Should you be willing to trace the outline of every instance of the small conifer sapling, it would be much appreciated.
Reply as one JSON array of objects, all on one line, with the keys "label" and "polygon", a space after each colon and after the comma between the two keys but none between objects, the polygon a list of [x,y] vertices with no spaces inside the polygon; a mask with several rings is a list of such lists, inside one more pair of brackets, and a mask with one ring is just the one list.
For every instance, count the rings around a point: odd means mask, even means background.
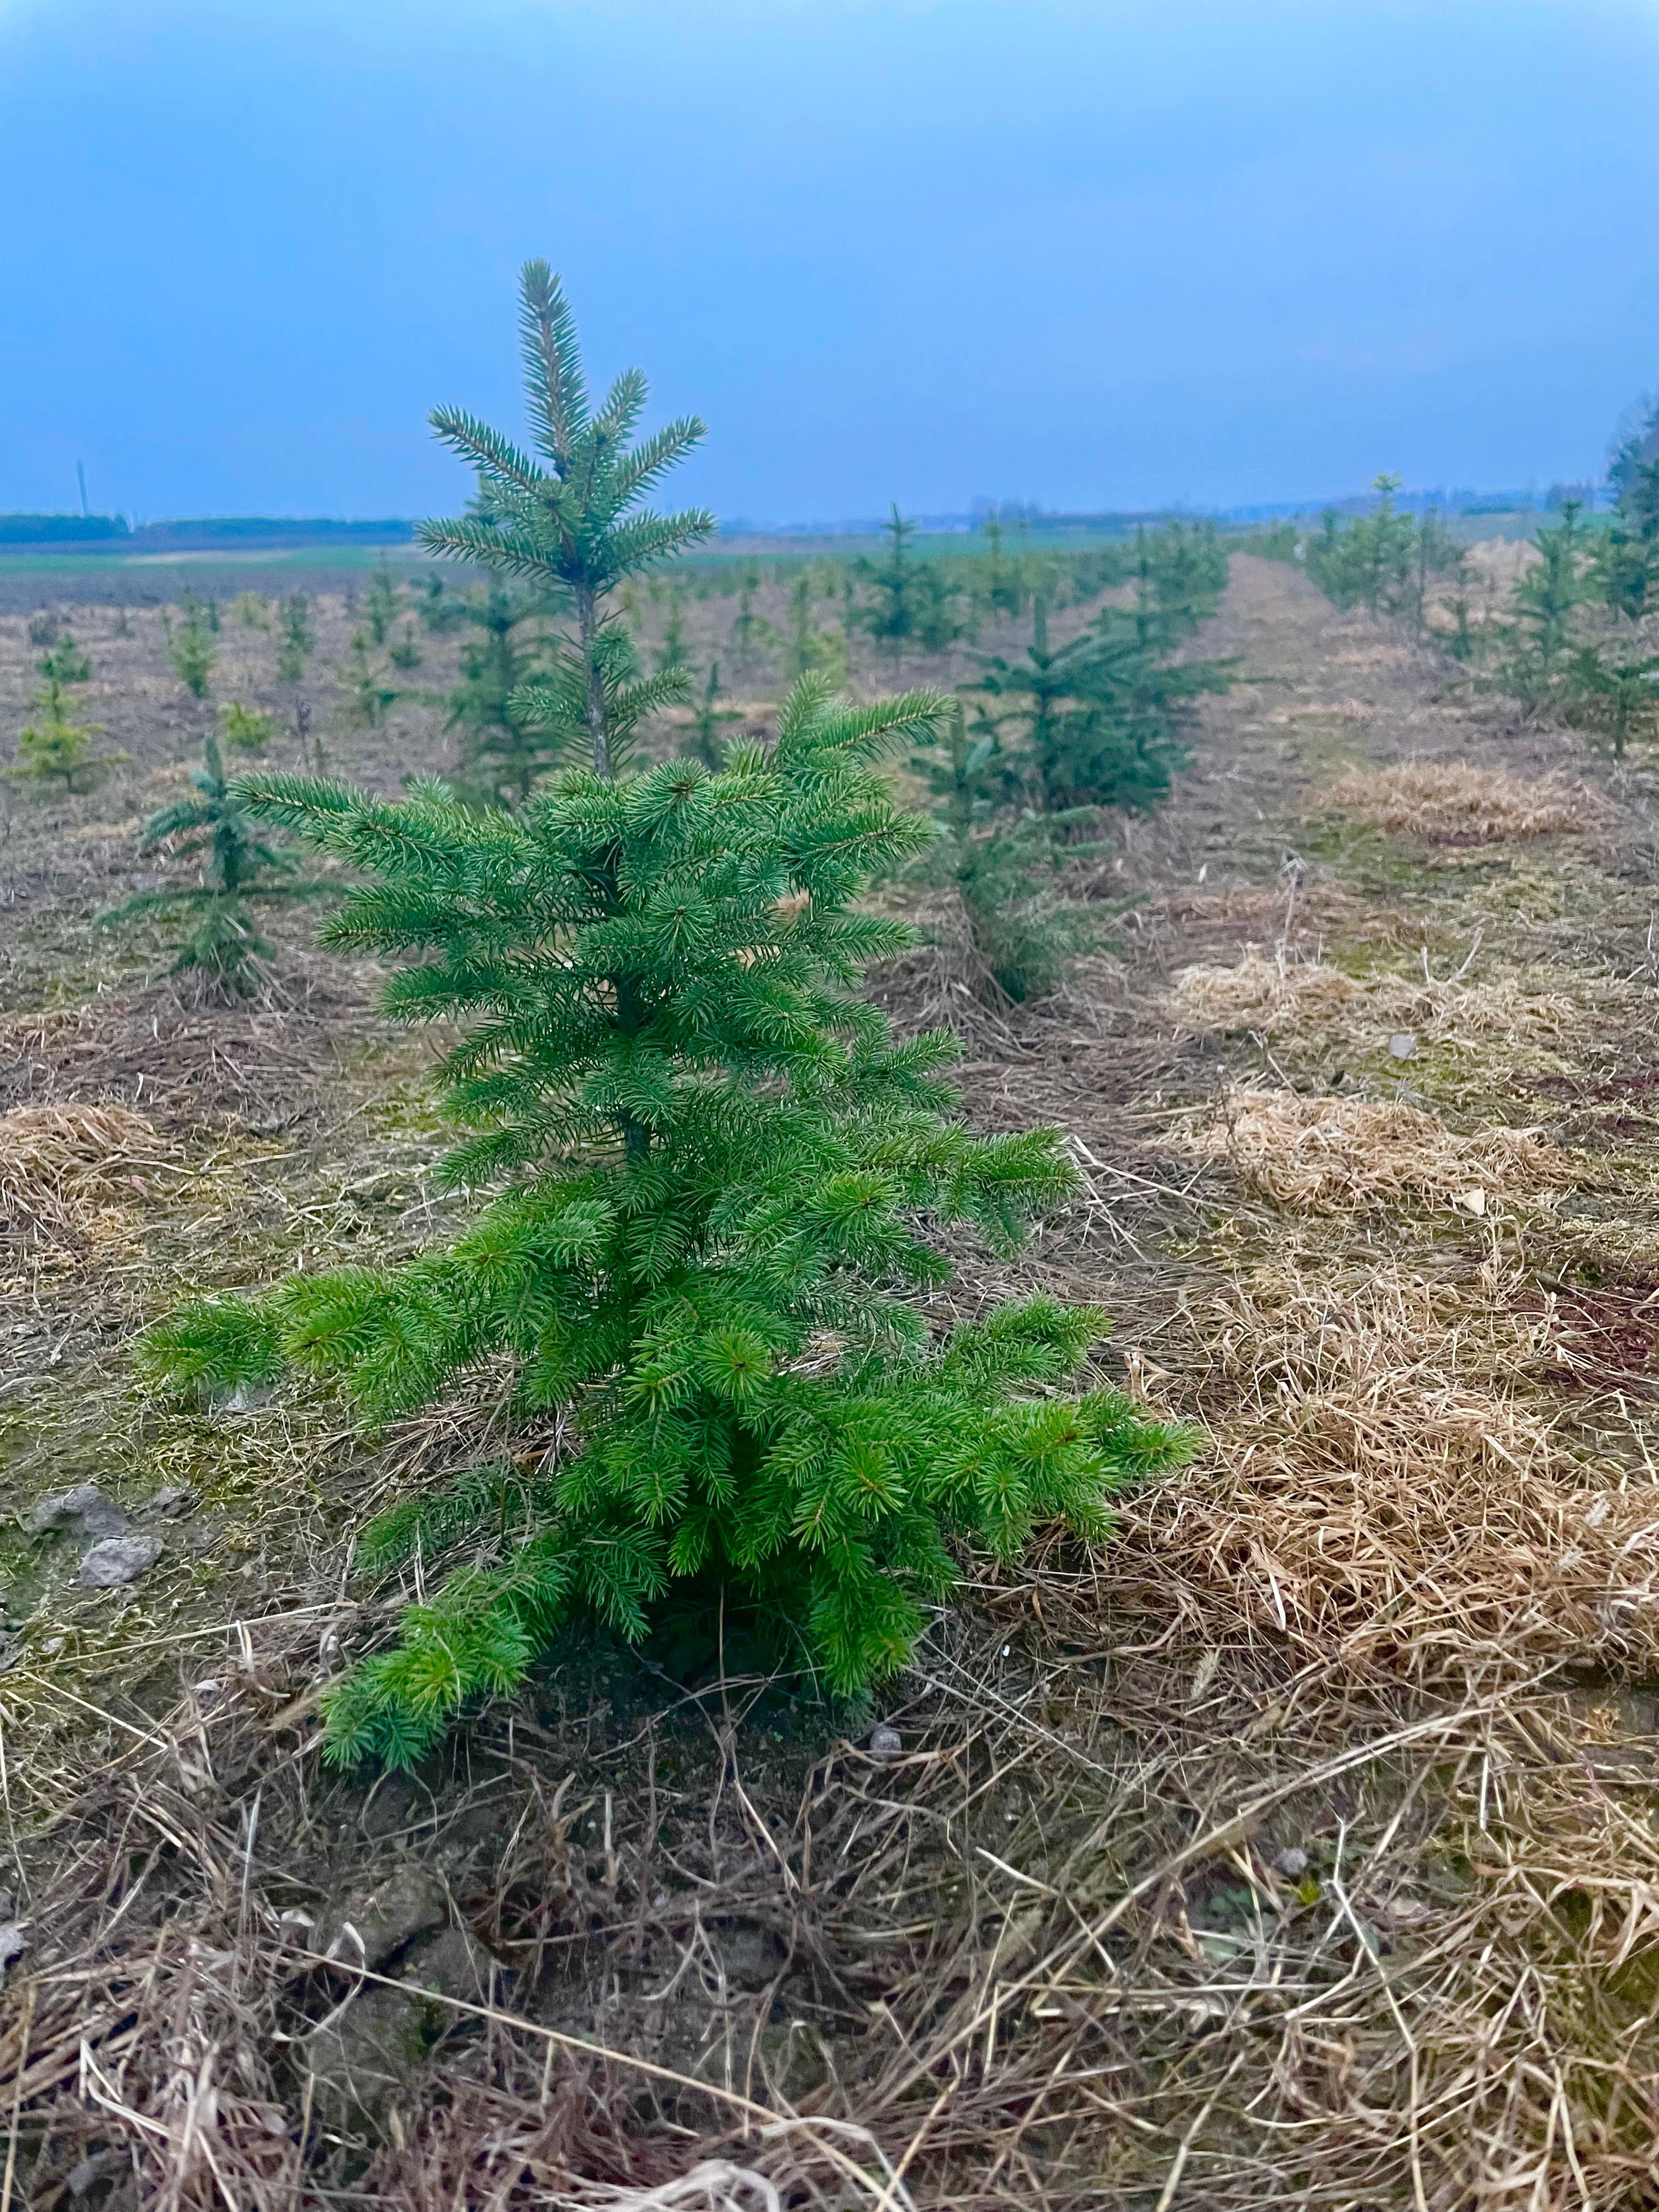
[{"label": "small conifer sapling", "polygon": [[72,715],[62,678],[48,675],[34,696],[35,717],[19,732],[15,761],[4,771],[8,777],[45,796],[58,784],[65,794],[82,794],[97,788],[129,755],[122,751],[100,750],[96,740],[103,732],[103,725],[77,721]]},{"label": "small conifer sapling", "polygon": [[167,848],[175,858],[196,864],[199,879],[194,884],[167,885],[138,894],[100,918],[109,927],[143,915],[175,915],[185,921],[186,933],[168,973],[194,972],[205,996],[228,1000],[255,990],[275,952],[255,926],[254,908],[258,902],[318,896],[322,886],[295,879],[296,857],[287,847],[264,836],[235,787],[228,781],[218,743],[211,734],[205,738],[203,765],[191,774],[193,794],[157,812],[146,824],[139,846],[143,854]]},{"label": "small conifer sapling", "polygon": [[544,610],[538,599],[495,585],[466,602],[470,618],[477,633],[462,647],[459,683],[450,695],[447,727],[460,732],[460,771],[456,787],[483,803],[511,806],[524,803],[538,779],[556,763],[561,741],[531,724],[517,697],[522,685],[541,667],[544,656],[536,620]]},{"label": "small conifer sapling", "polygon": [[238,750],[257,754],[263,752],[275,732],[276,717],[270,711],[248,708],[239,699],[222,703],[218,711],[223,743]]},{"label": "small conifer sapling", "polygon": [[38,664],[41,675],[65,685],[75,685],[90,681],[93,671],[90,656],[67,629],[44,651]]},{"label": "small conifer sapling", "polygon": [[376,729],[384,722],[387,710],[396,701],[399,693],[385,670],[375,665],[370,657],[368,635],[360,629],[351,635],[345,659],[334,670],[338,690],[336,712],[337,720],[345,728]]},{"label": "small conifer sapling", "polygon": [[279,611],[280,635],[277,658],[278,680],[295,685],[303,681],[307,663],[315,649],[315,636],[312,627],[310,601],[304,593],[293,593],[282,601]]},{"label": "small conifer sapling", "polygon": [[713,661],[704,687],[695,701],[691,723],[694,756],[713,772],[723,767],[726,735],[731,726],[744,720],[740,710],[720,704],[722,696],[718,661]]},{"label": "small conifer sapling", "polygon": [[363,611],[368,631],[375,646],[383,648],[403,604],[401,594],[385,557],[376,564],[363,600]]},{"label": "small conifer sapling", "polygon": [[970,732],[960,704],[944,723],[928,730],[910,765],[933,794],[938,838],[913,869],[918,879],[956,894],[979,997],[1019,1003],[1048,996],[1065,981],[1077,957],[1091,941],[1083,917],[1059,895],[1058,873],[1063,861],[1104,850],[1103,844],[1074,842],[1098,823],[1092,807],[1047,815],[1005,804],[1008,785],[994,722],[983,720]]},{"label": "small conifer sapling", "polygon": [[184,603],[183,620],[174,621],[169,611],[163,611],[163,623],[169,657],[176,676],[194,700],[205,699],[216,662],[216,629],[210,617],[210,605],[191,599]]},{"label": "small conifer sapling", "polygon": [[[434,785],[393,803],[305,777],[250,777],[249,799],[376,880],[347,895],[331,940],[416,960],[387,987],[388,1010],[464,1026],[443,1072],[447,1107],[466,1133],[449,1162],[457,1185],[497,1189],[459,1239],[401,1265],[296,1275],[267,1297],[198,1300],[149,1333],[148,1366],[173,1386],[270,1382],[291,1365],[335,1377],[378,1419],[420,1407],[482,1361],[510,1361],[520,1418],[544,1422],[548,1447],[521,1467],[486,1467],[435,1498],[416,1492],[362,1534],[357,1557],[373,1567],[423,1559],[427,1596],[402,1613],[398,1646],[360,1664],[325,1702],[332,1756],[416,1759],[470,1696],[512,1687],[573,1609],[641,1637],[670,1586],[709,1589],[753,1607],[834,1690],[850,1692],[899,1667],[959,1572],[955,1539],[1010,1553],[1045,1518],[1103,1534],[1113,1491],[1182,1448],[1114,1391],[1063,1389],[1104,1325],[1098,1313],[1029,1299],[935,1337],[903,1288],[939,1285],[951,1271],[929,1229],[957,1221],[1003,1243],[1075,1180],[1054,1132],[981,1138],[954,1117],[943,1036],[899,1042],[854,988],[863,962],[898,950],[909,933],[858,904],[867,876],[913,859],[930,833],[894,805],[880,761],[949,711],[936,694],[854,707],[805,678],[781,710],[773,745],[734,744],[720,775],[684,758],[626,774],[619,759],[644,685],[621,678],[606,642],[608,596],[620,581],[701,537],[710,518],[641,512],[641,498],[701,432],[688,420],[634,443],[645,387],[631,373],[591,409],[564,295],[544,264],[525,270],[522,325],[535,455],[453,410],[435,417],[440,431],[487,472],[496,520],[428,526],[428,544],[573,595],[576,621],[541,706],[580,758],[514,815],[473,811]],[[434,1588],[435,1559],[463,1542],[471,1557]]]}]

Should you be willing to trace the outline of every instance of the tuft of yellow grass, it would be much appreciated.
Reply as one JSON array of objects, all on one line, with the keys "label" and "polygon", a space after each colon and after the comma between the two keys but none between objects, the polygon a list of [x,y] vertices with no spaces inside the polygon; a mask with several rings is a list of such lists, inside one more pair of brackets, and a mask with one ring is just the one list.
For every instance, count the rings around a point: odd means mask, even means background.
[{"label": "tuft of yellow grass", "polygon": [[1350,976],[1324,963],[1270,957],[1252,945],[1237,964],[1198,963],[1178,971],[1172,980],[1171,993],[1176,1012],[1204,1027],[1278,1032],[1310,1024],[1322,1025],[1346,1007],[1359,988]]},{"label": "tuft of yellow grass", "polygon": [[1210,1450],[1204,1468],[1127,1511],[1128,1541],[1148,1547],[1188,1624],[1206,1644],[1286,1639],[1299,1656],[1361,1677],[1382,1673],[1424,1683],[1492,1681],[1561,1662],[1659,1668],[1659,1485],[1579,1458],[1563,1443],[1535,1384],[1586,1362],[1552,1302],[1491,1267],[1474,1283],[1433,1282],[1398,1266],[1305,1265],[1295,1258],[1265,1267],[1220,1295],[1199,1319],[1212,1349]]},{"label": "tuft of yellow grass", "polygon": [[1581,830],[1600,817],[1601,802],[1589,788],[1558,775],[1529,781],[1468,763],[1414,760],[1384,768],[1349,769],[1329,787],[1325,802],[1333,810],[1348,812],[1386,831],[1407,830],[1431,842],[1450,845],[1487,844]]},{"label": "tuft of yellow grass", "polygon": [[1523,1198],[1543,1189],[1572,1188],[1589,1179],[1589,1164],[1547,1142],[1536,1130],[1492,1125],[1462,1137],[1425,1109],[1401,1102],[1336,1096],[1309,1097],[1285,1089],[1261,1091],[1240,1087],[1225,1096],[1218,1120],[1196,1133],[1192,1146],[1198,1156],[1225,1160],[1252,1188],[1280,1205],[1315,1213],[1368,1212],[1408,1200],[1483,1216],[1493,1198]]},{"label": "tuft of yellow grass", "polygon": [[1199,963],[1177,971],[1170,984],[1172,1008],[1177,1018],[1202,1027],[1283,1036],[1315,1029],[1336,1029],[1359,1042],[1375,1044],[1392,1032],[1408,1031],[1437,1042],[1456,1044],[1496,1038],[1516,1044],[1562,1040],[1583,1030],[1587,1010],[1565,994],[1526,988],[1519,977],[1507,974],[1480,981],[1381,974],[1355,979],[1321,961],[1270,955],[1251,945],[1237,964]]},{"label": "tuft of yellow grass", "polygon": [[17,1108],[0,1116],[0,1221],[15,1229],[88,1234],[106,1217],[110,1203],[143,1167],[155,1165],[167,1157],[169,1150],[148,1117],[119,1103],[94,1105],[70,1103]]}]

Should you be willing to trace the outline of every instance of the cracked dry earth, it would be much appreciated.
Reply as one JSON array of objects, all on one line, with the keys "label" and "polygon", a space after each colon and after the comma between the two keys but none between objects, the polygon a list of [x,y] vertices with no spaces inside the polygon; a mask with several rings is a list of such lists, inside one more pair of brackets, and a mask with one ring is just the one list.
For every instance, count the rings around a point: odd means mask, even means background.
[{"label": "cracked dry earth", "polygon": [[399,1601],[349,1576],[349,1524],[392,1480],[465,1462],[482,1401],[364,1444],[321,1395],[203,1413],[143,1404],[125,1376],[124,1337],[185,1281],[261,1279],[295,1260],[405,1251],[441,1229],[418,1052],[365,1012],[370,979],[313,960],[284,1004],[219,1017],[170,1009],[139,976],[76,996],[75,924],[50,984],[9,1018],[30,1107],[103,1101],[146,1114],[153,1135],[51,1224],[11,1222],[16,1387],[0,1401],[15,1506],[90,1480],[165,1548],[130,1587],[82,1589],[61,1530],[12,1543],[10,1668],[0,1680],[9,1903],[0,2090],[9,2197],[32,2206],[703,2206],[1535,2208],[1650,2206],[1659,2193],[1659,1843],[1654,1824],[1659,1491],[1651,1460],[1659,1311],[1653,779],[1601,763],[1387,623],[1334,613],[1295,571],[1241,556],[1205,650],[1238,657],[1169,805],[1079,875],[1109,939],[1061,1002],[968,1027],[963,1095],[981,1121],[1064,1128],[1085,1189],[1012,1266],[967,1248],[950,1311],[1036,1283],[1109,1307],[1108,1368],[1198,1425],[1194,1467],[1124,1504],[1118,1541],[1095,1555],[1050,1537],[1017,1570],[979,1570],[875,1712],[828,1714],[744,1666],[685,1672],[573,1635],[522,1698],[489,1709],[413,1776],[336,1776],[316,1758],[316,1692]]}]

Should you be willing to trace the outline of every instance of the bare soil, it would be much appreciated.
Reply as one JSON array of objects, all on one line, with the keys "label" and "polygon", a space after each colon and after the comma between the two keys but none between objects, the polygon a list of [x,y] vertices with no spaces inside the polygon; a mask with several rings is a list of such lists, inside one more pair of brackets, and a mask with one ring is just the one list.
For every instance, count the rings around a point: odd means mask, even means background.
[{"label": "bare soil", "polygon": [[[1659,1358],[1654,780],[1538,727],[1391,625],[1334,611],[1293,570],[1242,556],[1203,651],[1241,657],[1170,804],[1075,872],[1107,939],[1060,1000],[988,1009],[940,959],[872,979],[899,1020],[955,1019],[967,1111],[986,1126],[1060,1126],[1087,1189],[1012,1266],[966,1246],[946,1314],[1039,1283],[1115,1315],[1103,1369],[1200,1427],[1195,1466],[1125,1504],[1118,1541],[1097,1554],[1052,1537],[1016,1571],[978,1567],[878,1710],[830,1712],[753,1672],[737,1648],[699,1665],[574,1632],[520,1698],[489,1708],[413,1776],[337,1776],[317,1759],[317,1692],[415,1594],[352,1577],[349,1528],[377,1497],[475,1455],[494,1386],[373,1440],[321,1392],[204,1413],[145,1401],[126,1369],[131,1332],[186,1288],[414,1248],[444,1227],[422,1041],[378,1021],[372,974],[308,951],[295,922],[268,1001],[219,1010],[153,980],[161,942],[108,939],[96,915],[143,877],[133,842],[208,720],[167,679],[155,615],[76,614],[123,774],[90,798],[12,809],[1,860],[0,1108],[125,1109],[70,1176],[58,1122],[0,1122],[4,1539],[0,1798],[15,1939],[0,2032],[1,2208],[82,2206],[760,2206],[1638,2208],[1659,2199],[1658,1486],[1650,1455]],[[40,1495],[92,1480],[165,1547],[128,1588],[83,1589],[74,1542],[22,1528]],[[441,708],[408,701],[382,731],[327,734],[332,764],[385,787],[447,758]],[[220,695],[275,702],[267,636],[226,625]],[[0,621],[0,723],[18,720],[31,653],[16,619]],[[724,640],[731,600],[687,605],[693,656]],[[318,668],[343,654],[352,612],[325,603]],[[454,641],[422,640],[436,693]]]}]

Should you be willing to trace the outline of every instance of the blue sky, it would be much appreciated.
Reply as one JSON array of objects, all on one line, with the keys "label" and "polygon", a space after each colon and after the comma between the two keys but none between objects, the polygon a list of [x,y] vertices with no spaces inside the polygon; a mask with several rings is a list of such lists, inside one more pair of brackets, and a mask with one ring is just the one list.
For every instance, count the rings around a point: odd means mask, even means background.
[{"label": "blue sky", "polygon": [[660,411],[701,411],[710,438],[682,484],[725,514],[787,520],[962,508],[976,495],[1071,507],[1319,497],[1395,468],[1412,483],[1516,484],[1598,471],[1614,418],[1659,376],[1659,0],[0,0],[0,508],[73,507],[79,458],[95,505],[139,513],[413,514],[452,507],[465,487],[424,428],[430,405],[454,401],[518,428],[512,289],[522,258],[542,252],[567,276],[596,376],[638,362]]}]

